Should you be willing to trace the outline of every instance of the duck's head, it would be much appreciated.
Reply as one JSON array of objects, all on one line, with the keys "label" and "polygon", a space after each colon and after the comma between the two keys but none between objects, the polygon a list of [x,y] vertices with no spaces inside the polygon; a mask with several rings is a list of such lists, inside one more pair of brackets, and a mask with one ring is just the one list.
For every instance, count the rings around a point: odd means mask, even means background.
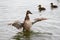
[{"label": "duck's head", "polygon": [[53,3],[49,3],[52,5],[53,5]]},{"label": "duck's head", "polygon": [[38,5],[38,7],[41,7],[41,5]]},{"label": "duck's head", "polygon": [[28,10],[27,10],[27,14],[33,14]]}]

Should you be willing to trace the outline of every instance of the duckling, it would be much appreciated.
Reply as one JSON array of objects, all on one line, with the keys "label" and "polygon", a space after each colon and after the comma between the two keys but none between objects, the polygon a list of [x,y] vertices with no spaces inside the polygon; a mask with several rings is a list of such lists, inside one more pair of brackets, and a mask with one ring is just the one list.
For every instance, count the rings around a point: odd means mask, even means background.
[{"label": "duckling", "polygon": [[41,11],[46,10],[46,8],[42,7],[40,6],[42,5],[37,6],[39,7],[38,10]]},{"label": "duckling", "polygon": [[25,18],[23,22],[24,23],[16,22],[8,24],[11,25],[17,28],[18,29],[23,28],[23,32],[26,31],[30,31],[30,29],[34,23],[35,24],[37,22],[44,20],[47,20],[47,18],[39,18],[33,19],[36,21],[32,22],[31,21],[29,15],[29,14],[33,14],[28,10],[27,10]]},{"label": "duckling", "polygon": [[51,8],[58,8],[58,6],[57,5],[53,5],[53,3],[51,3]]}]

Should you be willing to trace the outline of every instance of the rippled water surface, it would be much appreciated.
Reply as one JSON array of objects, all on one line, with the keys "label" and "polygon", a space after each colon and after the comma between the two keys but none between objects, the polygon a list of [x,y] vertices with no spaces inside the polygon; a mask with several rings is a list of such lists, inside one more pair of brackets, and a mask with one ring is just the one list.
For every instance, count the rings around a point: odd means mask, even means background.
[{"label": "rippled water surface", "polygon": [[[60,40],[60,0],[0,0],[0,40]],[[19,30],[14,27],[10,25],[7,25],[10,23],[16,21],[14,20],[18,20],[22,22],[23,22],[25,15],[25,14],[27,10],[29,10],[34,14],[30,15],[31,20],[33,21],[34,18],[40,17],[44,17],[48,18],[48,20],[37,22],[39,23],[34,24],[31,28],[31,32],[24,32],[24,33],[19,31],[22,31],[20,30]],[[38,11],[38,5],[40,4],[46,8],[46,10],[41,12]],[[57,8],[52,10],[50,6],[50,4],[51,2],[57,5],[59,7]]]}]

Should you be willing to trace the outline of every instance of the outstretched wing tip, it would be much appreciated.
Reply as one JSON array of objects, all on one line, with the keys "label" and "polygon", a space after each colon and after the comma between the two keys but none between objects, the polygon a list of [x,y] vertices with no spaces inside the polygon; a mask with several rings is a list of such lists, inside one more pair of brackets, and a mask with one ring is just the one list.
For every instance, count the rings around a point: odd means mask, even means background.
[{"label": "outstretched wing tip", "polygon": [[35,18],[34,20],[36,21],[32,22],[32,24],[36,24],[35,23],[40,21],[47,20],[47,18]]},{"label": "outstretched wing tip", "polygon": [[13,22],[15,23],[10,23],[7,25],[11,25],[17,28],[18,29],[22,28],[22,24],[24,24],[17,21]]}]

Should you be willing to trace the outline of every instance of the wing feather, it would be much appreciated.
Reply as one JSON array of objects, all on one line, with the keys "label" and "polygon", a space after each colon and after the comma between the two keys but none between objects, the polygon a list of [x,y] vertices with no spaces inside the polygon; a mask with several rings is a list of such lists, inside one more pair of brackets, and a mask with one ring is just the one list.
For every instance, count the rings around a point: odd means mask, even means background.
[{"label": "wing feather", "polygon": [[40,21],[47,20],[47,18],[38,18],[34,19],[35,21],[31,23],[34,24]]}]

